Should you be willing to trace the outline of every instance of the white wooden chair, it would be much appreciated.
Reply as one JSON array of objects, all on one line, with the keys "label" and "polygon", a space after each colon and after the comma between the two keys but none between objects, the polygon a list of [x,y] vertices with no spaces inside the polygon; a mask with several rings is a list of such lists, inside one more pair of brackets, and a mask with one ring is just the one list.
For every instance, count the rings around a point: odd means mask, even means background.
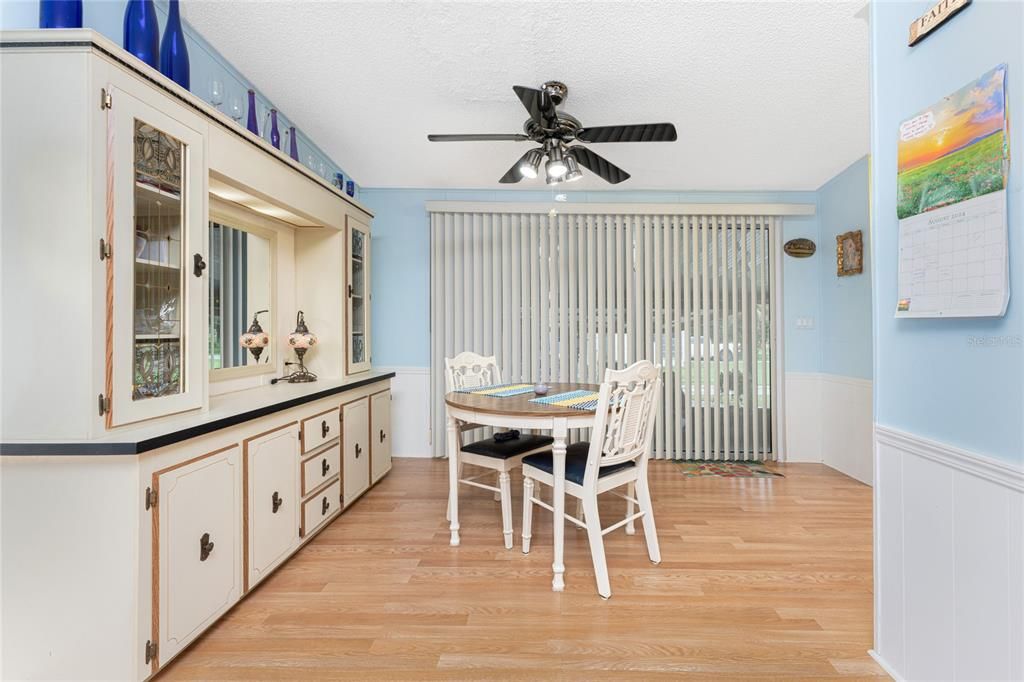
[{"label": "white wooden chair", "polygon": [[[657,565],[661,560],[647,476],[647,462],[651,451],[654,422],[661,388],[660,368],[645,360],[622,370],[607,369],[600,389],[591,441],[568,445],[565,464],[565,492],[583,502],[583,520],[565,513],[566,519],[587,531],[599,595],[609,599],[611,593],[602,536],[625,525],[627,534],[632,534],[634,519],[642,518],[649,559]],[[553,486],[553,455],[549,452],[527,456],[523,462],[524,490],[523,515],[523,553],[529,553],[532,524],[532,511],[535,504],[552,511],[552,507],[533,496],[535,482]],[[627,494],[612,493],[627,500],[627,513],[624,519],[606,528],[602,528],[598,510],[598,495],[626,485]],[[639,505],[639,512],[634,514],[634,504]]]},{"label": "white wooden chair", "polygon": [[[521,433],[517,439],[497,441],[492,437],[467,444],[462,443],[462,433],[480,427],[473,424],[461,424],[459,432],[459,464],[458,483],[493,491],[501,504],[502,520],[505,547],[510,550],[513,545],[512,508],[510,473],[513,469],[520,467],[524,456],[550,448],[553,437]],[[450,391],[501,384],[501,373],[494,356],[485,357],[468,351],[460,353],[453,358],[445,358],[446,388]],[[462,478],[462,467],[464,463],[498,472],[497,487],[478,481],[487,473],[467,478]],[[446,516],[450,519],[450,508]]]}]

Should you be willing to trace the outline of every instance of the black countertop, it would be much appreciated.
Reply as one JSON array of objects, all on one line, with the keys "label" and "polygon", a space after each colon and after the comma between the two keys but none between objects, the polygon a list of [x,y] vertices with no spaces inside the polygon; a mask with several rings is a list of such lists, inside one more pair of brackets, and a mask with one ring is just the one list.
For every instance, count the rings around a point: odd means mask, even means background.
[{"label": "black countertop", "polygon": [[357,388],[394,378],[395,372],[371,373],[342,380],[302,384],[277,384],[212,398],[210,410],[200,413],[189,413],[161,419],[152,424],[132,425],[115,430],[98,438],[64,441],[21,441],[0,443],[0,455],[11,456],[137,455],[181,442]]}]

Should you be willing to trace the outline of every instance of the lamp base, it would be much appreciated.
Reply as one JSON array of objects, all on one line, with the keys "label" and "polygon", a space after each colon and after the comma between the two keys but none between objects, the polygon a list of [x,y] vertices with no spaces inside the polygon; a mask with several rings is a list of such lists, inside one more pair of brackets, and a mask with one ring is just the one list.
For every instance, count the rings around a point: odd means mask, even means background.
[{"label": "lamp base", "polygon": [[303,368],[281,378],[281,380],[286,381],[289,383],[304,383],[317,381],[318,377],[314,374]]},{"label": "lamp base", "polygon": [[284,376],[276,378],[271,380],[271,384],[275,384],[283,381],[289,383],[305,383],[317,381],[317,375],[306,369],[302,361],[302,356],[299,355],[299,363],[286,362],[285,365],[298,365],[298,369]]}]

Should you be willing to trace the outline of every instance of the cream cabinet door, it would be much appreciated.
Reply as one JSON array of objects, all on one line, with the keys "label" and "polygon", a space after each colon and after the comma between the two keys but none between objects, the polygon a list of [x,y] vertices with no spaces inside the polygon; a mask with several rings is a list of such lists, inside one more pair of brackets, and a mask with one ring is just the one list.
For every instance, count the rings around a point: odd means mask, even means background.
[{"label": "cream cabinet door", "polygon": [[128,90],[108,85],[113,98],[107,122],[110,145],[106,193],[112,214],[104,240],[110,254],[106,261],[108,279],[107,306],[112,322],[106,341],[109,367],[104,396],[109,403],[102,408],[107,428],[201,407],[205,388],[207,338],[204,311],[207,197],[204,130],[202,120],[151,88]]},{"label": "cream cabinet door", "polygon": [[343,502],[346,507],[370,486],[369,415],[369,398],[363,398],[342,406],[342,433],[343,451],[342,455],[343,465],[342,477],[343,481]]},{"label": "cream cabinet door", "polygon": [[167,661],[224,613],[239,599],[242,592],[241,464],[240,447],[235,445],[207,454],[154,474],[154,488],[157,492],[154,569],[154,626],[153,641],[160,643],[154,670],[159,662]]},{"label": "cream cabinet door", "polygon": [[370,229],[369,224],[350,214],[346,219],[346,294],[347,298],[346,363],[346,375],[369,370],[371,365],[370,350],[370,302],[371,298],[370,281],[371,256],[370,249]]},{"label": "cream cabinet door", "polygon": [[247,591],[289,556],[299,542],[299,493],[298,489],[299,429],[298,424],[293,424],[245,441],[247,510],[246,527]]},{"label": "cream cabinet door", "polygon": [[371,426],[370,430],[371,452],[371,483],[377,483],[391,468],[391,391],[385,391],[370,396],[370,410]]}]

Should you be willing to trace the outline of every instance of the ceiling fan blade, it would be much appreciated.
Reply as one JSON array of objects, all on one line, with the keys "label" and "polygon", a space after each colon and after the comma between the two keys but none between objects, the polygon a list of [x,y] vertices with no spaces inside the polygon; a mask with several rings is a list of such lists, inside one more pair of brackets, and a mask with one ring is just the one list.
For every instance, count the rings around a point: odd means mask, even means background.
[{"label": "ceiling fan blade", "polygon": [[514,91],[527,110],[532,120],[543,127],[548,128],[552,127],[556,119],[555,108],[548,95],[544,92],[538,89],[521,86],[513,86]]},{"label": "ceiling fan blade", "polygon": [[620,142],[668,142],[677,140],[677,133],[674,125],[670,123],[654,123],[652,124],[641,124],[584,128],[579,131],[576,136],[581,141],[591,143]]},{"label": "ceiling fan blade", "polygon": [[525,177],[519,171],[520,166],[526,159],[530,152],[528,152],[518,159],[514,164],[499,181],[501,184],[508,184],[517,183]]},{"label": "ceiling fan blade", "polygon": [[579,164],[598,175],[611,184],[618,184],[629,178],[630,174],[585,147],[575,146],[568,149],[567,154],[572,155]]},{"label": "ceiling fan blade", "polygon": [[446,142],[457,141],[525,141],[531,139],[523,134],[428,134],[428,141],[435,141]]}]

